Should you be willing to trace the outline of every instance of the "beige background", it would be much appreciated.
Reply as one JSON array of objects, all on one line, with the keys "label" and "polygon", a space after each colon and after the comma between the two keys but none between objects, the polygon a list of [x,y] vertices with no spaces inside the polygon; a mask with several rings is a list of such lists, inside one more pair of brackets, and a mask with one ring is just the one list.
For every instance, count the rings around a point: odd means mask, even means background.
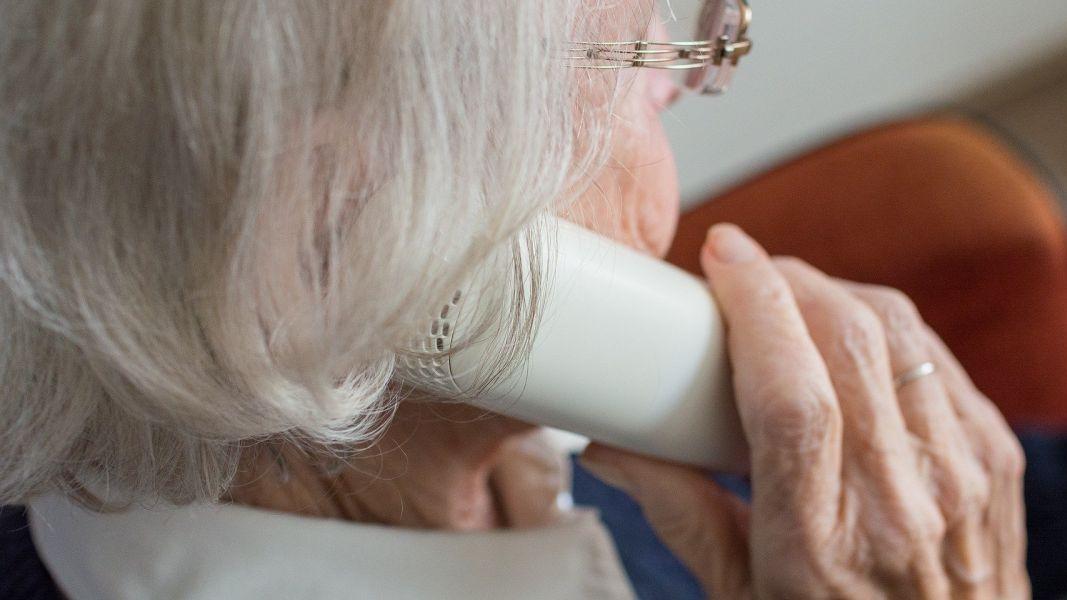
[{"label": "beige background", "polygon": [[[754,171],[817,141],[837,135],[861,124],[969,97],[993,82],[1030,67],[1067,46],[1067,0],[751,0],[755,16],[752,32],[755,52],[744,60],[732,91],[720,98],[687,97],[663,118],[677,152],[684,201],[697,201]],[[697,0],[670,0],[679,22],[671,25],[676,36],[689,37]],[[1040,99],[1027,101],[1039,104],[1049,117],[1058,116],[1058,100]]]}]

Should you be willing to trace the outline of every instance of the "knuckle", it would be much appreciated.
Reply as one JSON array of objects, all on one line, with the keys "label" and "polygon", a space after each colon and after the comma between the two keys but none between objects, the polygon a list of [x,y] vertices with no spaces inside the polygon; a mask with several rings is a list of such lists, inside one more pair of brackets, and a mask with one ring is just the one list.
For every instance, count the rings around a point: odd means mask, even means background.
[{"label": "knuckle", "polygon": [[812,379],[801,380],[778,378],[766,382],[758,388],[755,401],[759,408],[757,421],[759,425],[758,438],[775,446],[783,446],[793,449],[814,449],[820,447],[827,438],[837,434],[841,427],[841,416],[832,393],[826,386]]},{"label": "knuckle", "polygon": [[862,290],[871,300],[880,305],[897,305],[904,308],[914,308],[914,305],[905,293],[896,288],[882,285],[870,284],[863,284]]},{"label": "knuckle", "polygon": [[948,465],[943,468],[943,475],[938,485],[940,498],[939,499],[945,518],[953,522],[967,515],[980,511],[988,504],[989,492],[989,483],[988,478],[974,459],[960,459],[951,461]]},{"label": "knuckle", "polygon": [[877,556],[872,559],[886,572],[899,577],[905,576],[914,565],[916,557],[928,555],[932,549],[939,549],[943,543],[947,532],[947,525],[945,520],[931,498],[926,497],[921,501],[902,501],[895,512],[885,515],[878,525],[877,532],[873,534],[874,551]]},{"label": "knuckle", "polygon": [[1002,441],[998,443],[994,453],[994,469],[999,473],[1012,479],[1021,479],[1024,473],[1026,466],[1026,457],[1021,445],[1017,438],[1013,434],[1002,435]]},{"label": "knuckle", "polygon": [[967,468],[965,473],[961,478],[961,514],[979,512],[988,506],[991,492],[990,480],[977,463],[972,460],[972,464]]},{"label": "knuckle", "polygon": [[923,322],[917,307],[907,295],[897,289],[885,287],[878,287],[870,291],[874,303],[881,314],[887,328],[902,330],[920,330]]},{"label": "knuckle", "polygon": [[931,498],[925,498],[923,502],[915,502],[905,517],[901,529],[905,539],[909,540],[909,544],[913,546],[932,545],[939,545],[945,537],[947,530],[946,519]]},{"label": "knuckle", "polygon": [[1013,479],[1022,479],[1026,466],[1026,456],[1021,444],[993,403],[980,392],[975,392],[970,402],[977,420],[977,425],[983,445],[982,452],[985,456],[986,466],[991,473],[999,477],[1007,477]]},{"label": "knuckle", "polygon": [[951,467],[941,467],[937,476],[935,485],[938,496],[938,502],[947,518],[954,519],[959,515],[964,514],[966,502],[964,496],[967,489],[963,473]]},{"label": "knuckle", "polygon": [[833,334],[836,352],[856,366],[861,367],[873,366],[881,358],[885,345],[885,332],[880,320],[873,310],[857,302],[838,309],[833,322]]},{"label": "knuckle", "polygon": [[794,301],[791,290],[786,281],[777,274],[772,272],[772,276],[763,278],[757,283],[752,291],[751,298],[752,300],[769,309],[784,309],[790,306]]},{"label": "knuckle", "polygon": [[945,538],[947,531],[947,525],[946,520],[939,510],[935,509],[927,510],[925,517],[922,519],[917,530],[919,540],[931,545],[940,545]]}]

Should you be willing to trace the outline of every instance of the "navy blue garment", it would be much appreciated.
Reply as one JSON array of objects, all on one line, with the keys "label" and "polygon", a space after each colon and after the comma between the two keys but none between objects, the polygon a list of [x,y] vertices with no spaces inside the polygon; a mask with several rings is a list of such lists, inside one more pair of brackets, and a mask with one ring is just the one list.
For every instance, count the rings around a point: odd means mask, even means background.
[{"label": "navy blue garment", "polygon": [[684,565],[665,547],[644,518],[638,505],[625,494],[616,488],[604,484],[579,465],[576,460],[571,460],[574,467],[572,493],[576,504],[595,507],[599,510],[601,519],[611,534],[623,565],[638,597],[644,600],[701,600],[706,598],[701,586]]},{"label": "navy blue garment", "polygon": [[0,510],[0,599],[9,600],[55,600],[62,597],[35,551],[24,509],[19,506],[2,506]]},{"label": "navy blue garment", "polygon": [[1067,437],[1036,434],[1021,434],[1020,438],[1027,457],[1027,469],[1025,475],[1025,496],[1028,543],[1027,567],[1031,577],[1034,600],[1064,598],[1067,593]]}]

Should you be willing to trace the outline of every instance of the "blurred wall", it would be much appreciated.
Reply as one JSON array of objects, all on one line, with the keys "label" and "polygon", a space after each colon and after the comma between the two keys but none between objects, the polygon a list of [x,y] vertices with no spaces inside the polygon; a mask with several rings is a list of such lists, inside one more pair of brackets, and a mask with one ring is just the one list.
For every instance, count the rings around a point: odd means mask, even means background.
[{"label": "blurred wall", "polygon": [[[1020,69],[1067,46],[1067,0],[751,0],[755,15],[751,35],[755,44],[754,53],[744,59],[732,90],[720,98],[687,97],[663,117],[676,148],[684,202],[698,201],[747,175],[822,139],[833,137],[864,123],[947,101]],[[678,21],[670,25],[674,37],[691,37],[692,21],[697,11],[697,0],[670,0]]]}]

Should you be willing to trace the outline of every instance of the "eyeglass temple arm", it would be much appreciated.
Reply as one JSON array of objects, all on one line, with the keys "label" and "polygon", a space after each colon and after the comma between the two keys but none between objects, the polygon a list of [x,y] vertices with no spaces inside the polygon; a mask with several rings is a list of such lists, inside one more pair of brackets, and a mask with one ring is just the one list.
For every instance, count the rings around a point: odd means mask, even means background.
[{"label": "eyeglass temple arm", "polygon": [[[575,42],[567,50],[566,60],[579,63],[571,65],[580,68],[593,68],[614,69],[634,67],[669,69],[690,69],[703,67],[710,63],[718,67],[727,62],[737,65],[741,57],[751,53],[752,42],[742,35],[735,41],[726,36],[710,41],[674,42],[658,42],[641,40],[621,42]],[[589,61],[594,64],[582,64],[582,61]]]}]

